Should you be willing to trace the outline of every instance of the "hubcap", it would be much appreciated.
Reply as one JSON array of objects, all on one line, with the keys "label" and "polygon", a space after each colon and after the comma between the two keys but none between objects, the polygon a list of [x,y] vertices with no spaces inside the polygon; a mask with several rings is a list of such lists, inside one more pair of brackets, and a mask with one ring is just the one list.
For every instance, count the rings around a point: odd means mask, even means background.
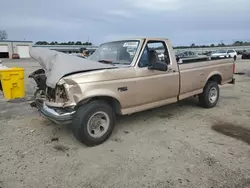
[{"label": "hubcap", "polygon": [[216,88],[214,87],[212,87],[209,92],[209,100],[212,104],[213,103],[217,100],[218,94],[218,92]]},{"label": "hubcap", "polygon": [[95,138],[98,138],[104,135],[107,131],[109,127],[110,121],[110,119],[108,115],[104,112],[100,111],[93,114],[89,119],[87,125],[87,130],[89,134],[90,135]]}]

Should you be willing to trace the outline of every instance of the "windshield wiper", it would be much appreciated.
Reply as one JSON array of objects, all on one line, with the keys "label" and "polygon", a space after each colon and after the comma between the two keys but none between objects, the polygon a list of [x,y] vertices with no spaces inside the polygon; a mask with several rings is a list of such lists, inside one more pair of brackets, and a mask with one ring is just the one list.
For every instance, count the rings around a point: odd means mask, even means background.
[{"label": "windshield wiper", "polygon": [[112,64],[119,65],[130,65],[130,63],[120,62],[118,63],[114,63]]},{"label": "windshield wiper", "polygon": [[108,64],[113,64],[113,62],[108,60],[98,60],[98,62]]}]

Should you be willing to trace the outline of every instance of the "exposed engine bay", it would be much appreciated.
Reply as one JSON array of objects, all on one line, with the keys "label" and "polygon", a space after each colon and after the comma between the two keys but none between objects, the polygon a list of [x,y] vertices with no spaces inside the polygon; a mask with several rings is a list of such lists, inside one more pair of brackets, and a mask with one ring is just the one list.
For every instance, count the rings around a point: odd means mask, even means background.
[{"label": "exposed engine bay", "polygon": [[68,98],[67,97],[65,89],[63,85],[57,85],[55,89],[50,87],[47,87],[46,84],[46,80],[47,78],[43,69],[38,69],[29,75],[29,78],[33,78],[35,80],[36,84],[36,88],[37,88],[34,94],[34,99],[37,104],[37,102],[41,103],[43,100],[47,100],[51,102],[57,102],[61,103],[66,102]]}]

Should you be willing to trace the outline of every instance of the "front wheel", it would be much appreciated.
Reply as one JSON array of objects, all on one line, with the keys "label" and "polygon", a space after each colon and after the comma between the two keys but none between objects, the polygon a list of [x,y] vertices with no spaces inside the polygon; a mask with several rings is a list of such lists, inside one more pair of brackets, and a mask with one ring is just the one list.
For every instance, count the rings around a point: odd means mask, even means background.
[{"label": "front wheel", "polygon": [[113,110],[111,106],[107,103],[105,101],[95,100],[81,106],[77,109],[73,119],[73,133],[77,140],[78,140],[88,146],[93,146],[101,144],[107,140],[110,136],[111,135],[115,125],[115,115]]},{"label": "front wheel", "polygon": [[212,81],[209,81],[206,85],[203,90],[203,94],[202,92],[199,96],[199,101],[202,107],[203,106],[205,108],[211,108],[215,106],[216,106],[217,103],[219,99],[220,91],[219,87],[217,83]]}]

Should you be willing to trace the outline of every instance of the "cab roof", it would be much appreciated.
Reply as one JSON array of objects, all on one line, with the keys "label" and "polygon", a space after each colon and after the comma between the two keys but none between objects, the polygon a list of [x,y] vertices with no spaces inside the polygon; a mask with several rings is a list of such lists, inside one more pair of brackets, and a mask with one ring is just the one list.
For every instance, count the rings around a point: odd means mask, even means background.
[{"label": "cab roof", "polygon": [[166,38],[161,38],[147,37],[133,37],[135,38],[130,37],[128,38],[121,38],[121,39],[106,41],[109,42],[121,41],[126,40],[161,40],[159,41],[166,40],[170,40]]}]

